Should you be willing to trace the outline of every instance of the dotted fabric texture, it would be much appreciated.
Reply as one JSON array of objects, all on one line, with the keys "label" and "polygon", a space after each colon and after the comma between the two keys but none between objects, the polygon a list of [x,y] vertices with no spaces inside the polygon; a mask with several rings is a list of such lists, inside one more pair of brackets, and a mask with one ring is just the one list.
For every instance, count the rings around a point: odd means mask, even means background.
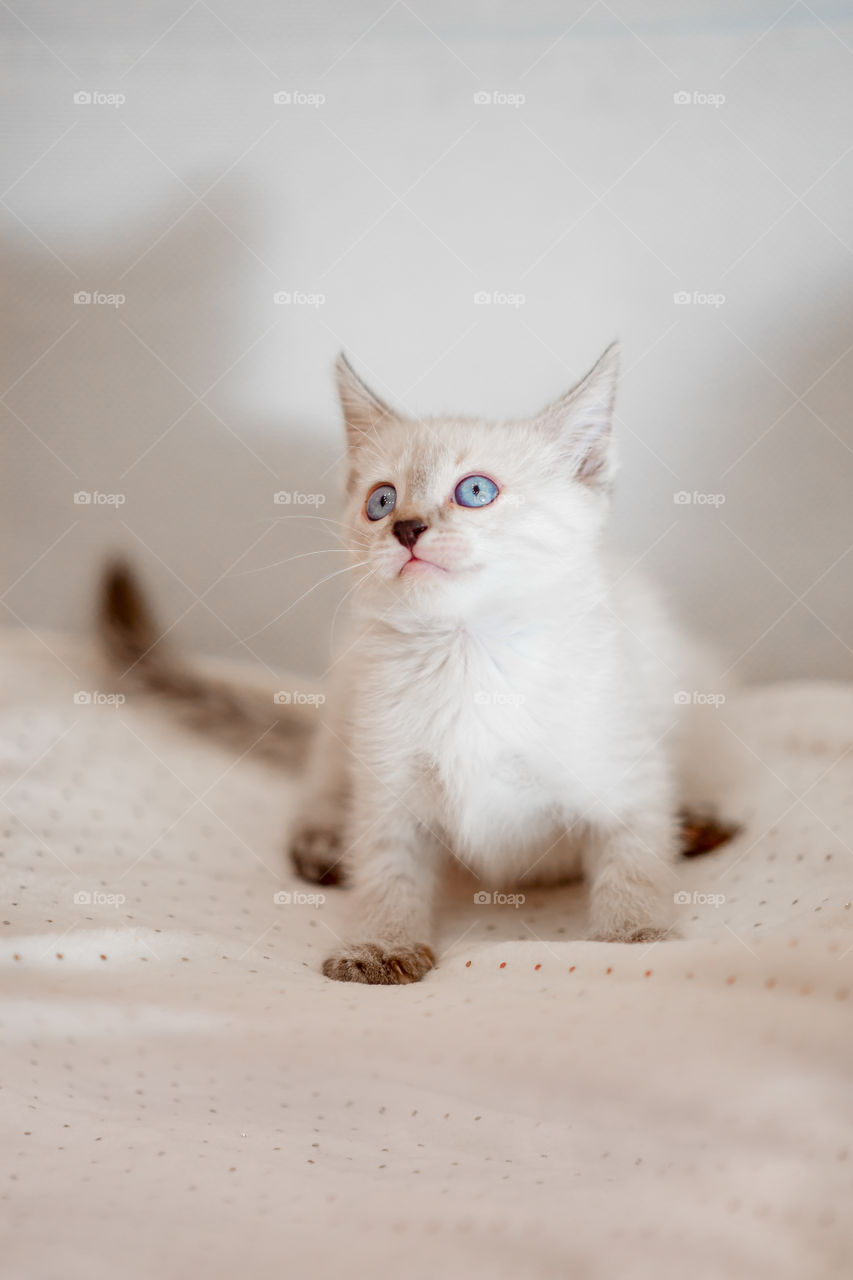
[{"label": "dotted fabric texture", "polygon": [[746,828],[726,849],[682,864],[673,880],[682,939],[634,948],[585,942],[582,889],[527,890],[524,903],[475,903],[476,881],[452,883],[442,920],[439,967],[418,986],[374,989],[325,981],[318,965],[345,928],[347,893],[298,883],[282,854],[298,783],[178,730],[161,707],[74,701],[75,692],[109,690],[86,647],[61,636],[0,633],[0,782],[2,1129],[3,1276],[73,1280],[250,1276],[655,1277],[849,1277],[853,1271],[853,1089],[853,687],[806,682],[742,692],[719,709],[744,755],[731,799]]}]

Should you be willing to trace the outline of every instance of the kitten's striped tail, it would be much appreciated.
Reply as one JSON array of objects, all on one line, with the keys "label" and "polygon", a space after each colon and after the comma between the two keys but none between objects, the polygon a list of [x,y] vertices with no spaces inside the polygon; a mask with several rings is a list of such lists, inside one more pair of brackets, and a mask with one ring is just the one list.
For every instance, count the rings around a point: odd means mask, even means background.
[{"label": "kitten's striped tail", "polygon": [[167,702],[180,721],[193,731],[214,738],[239,752],[290,766],[303,756],[305,743],[313,725],[311,712],[298,705],[279,705],[275,699],[276,690],[264,691],[188,668],[167,643],[134,574],[124,563],[117,561],[107,566],[100,585],[97,625],[99,641],[112,670],[118,692],[151,694]]}]

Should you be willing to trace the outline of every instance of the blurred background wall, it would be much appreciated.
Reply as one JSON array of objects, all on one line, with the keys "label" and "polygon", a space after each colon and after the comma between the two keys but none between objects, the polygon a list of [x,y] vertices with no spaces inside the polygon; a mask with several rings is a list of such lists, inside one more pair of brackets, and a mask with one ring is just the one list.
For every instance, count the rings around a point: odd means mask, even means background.
[{"label": "blurred background wall", "polygon": [[[2,588],[5,620],[15,625],[85,627],[97,568],[109,551],[123,550],[139,564],[182,643],[318,672],[326,664],[332,615],[348,586],[346,573],[298,599],[343,562],[333,551],[341,438],[330,365],[341,346],[378,391],[417,413],[449,409],[511,415],[533,410],[571,384],[615,336],[624,342],[624,376],[617,414],[623,461],[613,529],[620,546],[669,585],[683,614],[724,642],[741,677],[853,674],[853,481],[851,263],[853,19],[849,5],[778,0],[532,2],[433,0],[274,3],[270,0],[155,0],[133,7],[108,0],[11,0],[0,11],[4,31],[2,229]],[[312,498],[275,504],[276,492]]]}]

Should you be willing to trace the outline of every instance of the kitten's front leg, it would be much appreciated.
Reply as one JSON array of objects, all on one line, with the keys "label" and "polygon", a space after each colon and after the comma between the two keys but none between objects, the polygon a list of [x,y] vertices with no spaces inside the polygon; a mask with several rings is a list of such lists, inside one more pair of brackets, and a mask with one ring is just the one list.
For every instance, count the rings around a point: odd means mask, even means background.
[{"label": "kitten's front leg", "polygon": [[432,934],[432,914],[437,862],[437,843],[400,802],[385,802],[373,807],[357,804],[356,817],[360,832],[352,846],[351,862],[358,941],[343,946],[324,961],[322,968],[324,975],[335,980],[379,985],[391,985],[417,982],[435,965],[435,956],[429,944]]},{"label": "kitten's front leg", "polygon": [[590,887],[590,938],[600,941],[637,942],[657,941],[673,934],[673,884],[677,881],[671,868],[678,850],[675,820],[667,813],[651,817],[616,819],[593,829],[585,854],[585,864]]}]

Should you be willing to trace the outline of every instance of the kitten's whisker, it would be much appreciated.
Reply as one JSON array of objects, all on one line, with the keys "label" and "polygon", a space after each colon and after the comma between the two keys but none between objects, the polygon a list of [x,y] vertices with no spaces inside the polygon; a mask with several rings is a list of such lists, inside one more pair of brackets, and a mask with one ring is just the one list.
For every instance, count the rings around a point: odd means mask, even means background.
[{"label": "kitten's whisker", "polygon": [[303,600],[315,590],[325,583],[342,574],[367,565],[367,560],[345,567],[325,576],[303,593],[287,608],[261,628],[242,640],[245,643],[257,637],[285,616]]},{"label": "kitten's whisker", "polygon": [[226,577],[232,577],[247,576],[279,567],[300,559],[322,554],[351,554],[347,548],[325,548],[298,554],[285,559],[267,565],[244,570],[239,573],[226,575]]},{"label": "kitten's whisker", "polygon": [[329,636],[330,636],[329,645],[330,653],[334,653],[334,632],[337,617],[342,607],[349,597],[357,588],[365,583],[376,571],[375,569],[369,569],[344,595],[336,608],[331,621]]},{"label": "kitten's whisker", "polygon": [[278,522],[284,520],[318,520],[326,524],[334,524],[345,529],[351,533],[357,533],[356,529],[351,525],[330,517],[314,515],[293,513],[279,516],[264,517],[263,519],[268,522]]},{"label": "kitten's whisker", "polygon": [[318,520],[327,525],[334,525],[345,530],[349,538],[366,545],[368,540],[363,532],[359,531],[356,527],[329,517],[324,517],[309,515],[293,514],[284,516],[263,518],[270,522],[275,522],[289,519],[294,520]]}]

